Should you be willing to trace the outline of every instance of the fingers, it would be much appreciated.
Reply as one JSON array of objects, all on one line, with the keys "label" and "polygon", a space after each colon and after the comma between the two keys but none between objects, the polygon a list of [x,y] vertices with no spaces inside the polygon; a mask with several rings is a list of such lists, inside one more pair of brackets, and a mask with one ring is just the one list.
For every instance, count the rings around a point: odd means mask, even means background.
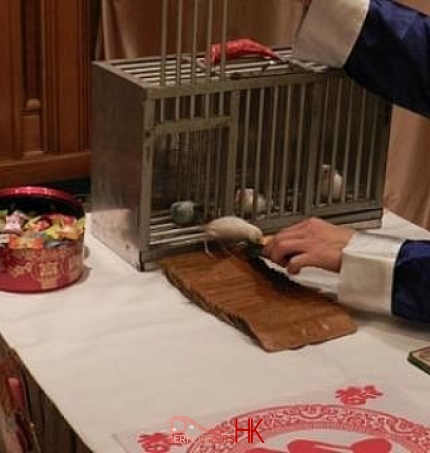
[{"label": "fingers", "polygon": [[315,253],[316,245],[311,241],[304,239],[284,239],[269,247],[266,254],[266,248],[263,253],[272,261],[285,267],[290,274],[298,274],[302,268],[312,266],[317,266],[321,263],[318,262],[318,254]]},{"label": "fingers", "polygon": [[273,261],[281,263],[282,256],[294,254],[302,251],[302,245],[299,241],[305,240],[307,236],[305,230],[304,231],[305,221],[287,228],[279,232],[268,241],[263,249],[262,253]]},{"label": "fingers", "polygon": [[290,262],[291,258],[302,253],[306,252],[311,246],[307,240],[300,238],[291,238],[293,239],[283,237],[282,239],[275,239],[270,242],[263,250],[263,254],[267,257],[272,261],[276,263],[284,265],[289,262]]},{"label": "fingers", "polygon": [[304,267],[317,267],[334,272],[339,272],[340,270],[342,255],[342,247],[335,247],[331,244],[327,244],[323,242],[317,241],[298,240],[298,241],[287,241],[277,245],[273,250],[269,258],[274,262],[285,267],[290,274],[298,274]]},{"label": "fingers", "polygon": [[339,272],[341,264],[342,251],[353,234],[352,230],[342,227],[332,225],[320,219],[311,218],[280,231],[268,242],[261,253],[274,262],[286,267],[289,272],[296,275],[302,268],[310,266],[317,267],[332,271]]},{"label": "fingers", "polygon": [[337,273],[341,271],[342,257],[342,247],[336,247],[331,244],[325,244],[323,243],[314,250],[309,253],[300,255],[291,259],[288,265],[288,270],[293,273],[297,273],[304,267],[315,267],[324,269],[328,271]]},{"label": "fingers", "polygon": [[314,260],[312,260],[312,256],[306,253],[302,253],[291,258],[286,266],[286,268],[289,274],[295,275],[299,273],[303,267],[314,266],[315,264]]}]

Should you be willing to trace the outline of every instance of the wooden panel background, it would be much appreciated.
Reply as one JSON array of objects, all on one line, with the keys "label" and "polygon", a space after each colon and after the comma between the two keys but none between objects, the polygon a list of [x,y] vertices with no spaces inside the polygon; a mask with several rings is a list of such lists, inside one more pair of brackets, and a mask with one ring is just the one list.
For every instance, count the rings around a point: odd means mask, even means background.
[{"label": "wooden panel background", "polygon": [[90,174],[89,77],[92,35],[90,7],[91,2],[87,0],[0,0],[0,23],[4,24],[0,29],[0,49],[2,61],[7,62],[0,74],[0,185],[2,187],[84,177]]}]

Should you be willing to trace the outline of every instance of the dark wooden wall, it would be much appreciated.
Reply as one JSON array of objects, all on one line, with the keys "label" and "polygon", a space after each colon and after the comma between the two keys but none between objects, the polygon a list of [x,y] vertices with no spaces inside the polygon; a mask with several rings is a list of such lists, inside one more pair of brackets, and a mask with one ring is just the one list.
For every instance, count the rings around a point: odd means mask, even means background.
[{"label": "dark wooden wall", "polygon": [[90,63],[96,38],[93,14],[97,14],[98,1],[88,0],[0,0],[0,56],[2,63],[0,74],[0,187],[86,177],[90,172],[90,120],[89,108],[90,90],[89,81]]}]

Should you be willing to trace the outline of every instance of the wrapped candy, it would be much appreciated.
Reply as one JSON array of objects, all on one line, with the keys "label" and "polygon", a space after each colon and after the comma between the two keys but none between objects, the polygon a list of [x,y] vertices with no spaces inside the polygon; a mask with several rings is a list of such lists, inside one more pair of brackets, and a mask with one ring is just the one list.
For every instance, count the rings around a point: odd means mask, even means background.
[{"label": "wrapped candy", "polygon": [[39,232],[45,230],[50,227],[52,223],[51,219],[47,216],[37,216],[32,218],[30,218],[27,223],[26,221],[25,228],[26,230],[30,230]]},{"label": "wrapped candy", "polygon": [[85,212],[80,202],[67,193],[59,190],[35,186],[24,186],[0,190],[0,291],[23,293],[34,293],[48,291],[68,286],[80,278],[84,269],[84,254]]},{"label": "wrapped candy", "polygon": [[6,210],[0,210],[0,232],[2,232],[6,223],[6,216],[8,215],[8,211]]},{"label": "wrapped candy", "polygon": [[49,214],[45,217],[49,218],[52,224],[70,225],[74,225],[76,222],[76,218],[72,216],[55,213],[53,214]]},{"label": "wrapped candy", "polygon": [[9,215],[7,209],[0,212],[0,247],[8,247],[12,249],[30,249],[53,248],[60,247],[72,241],[77,241],[83,236],[85,228],[85,217],[78,219],[72,216],[58,213],[48,214],[26,214],[16,210]]},{"label": "wrapped candy", "polygon": [[19,211],[15,211],[10,215],[6,215],[5,222],[3,229],[3,233],[8,233],[19,234],[22,232],[24,224],[28,217],[23,213]]},{"label": "wrapped candy", "polygon": [[73,225],[65,225],[58,229],[58,234],[60,238],[65,239],[74,240],[78,240],[80,235],[78,229]]}]

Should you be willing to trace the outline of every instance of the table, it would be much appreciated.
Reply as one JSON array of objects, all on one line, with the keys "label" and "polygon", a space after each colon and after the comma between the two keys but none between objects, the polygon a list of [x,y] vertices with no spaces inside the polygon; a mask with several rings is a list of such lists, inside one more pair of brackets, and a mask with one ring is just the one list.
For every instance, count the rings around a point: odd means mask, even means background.
[{"label": "table", "polygon": [[[430,377],[406,362],[408,352],[430,343],[430,331],[427,327],[361,313],[353,313],[360,327],[356,334],[299,350],[268,354],[257,347],[244,335],[188,302],[158,271],[139,273],[92,237],[90,231],[86,236],[87,254],[85,275],[77,284],[62,290],[46,294],[24,295],[0,293],[0,330],[4,347],[14,350],[25,371],[29,407],[44,453],[70,453],[90,451],[96,453],[124,453],[112,435],[143,426],[149,426],[165,421],[175,414],[186,414],[195,418],[245,407],[256,407],[315,391],[324,386],[338,386],[347,381],[370,381],[374,379],[400,387],[411,402],[421,404],[430,398]],[[382,229],[374,232],[414,238],[430,238],[430,233],[407,222],[388,211],[384,216]],[[328,291],[336,291],[337,276],[324,271],[310,270],[302,274],[302,280],[318,284]]]}]

